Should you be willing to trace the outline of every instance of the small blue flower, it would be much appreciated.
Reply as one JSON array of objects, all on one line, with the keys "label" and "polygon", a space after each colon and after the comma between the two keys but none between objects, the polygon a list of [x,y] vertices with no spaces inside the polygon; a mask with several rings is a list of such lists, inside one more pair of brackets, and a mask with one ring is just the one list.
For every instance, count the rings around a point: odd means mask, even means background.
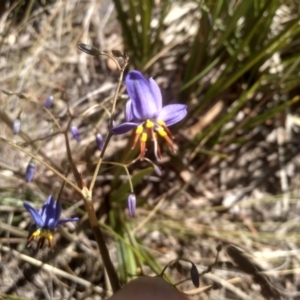
[{"label": "small blue flower", "polygon": [[103,136],[101,134],[97,134],[96,137],[96,142],[98,150],[102,151],[103,149],[104,143]]},{"label": "small blue flower", "polygon": [[35,170],[35,164],[33,160],[31,160],[27,166],[25,176],[25,181],[28,183],[32,181],[34,176]]},{"label": "small blue flower", "polygon": [[36,230],[29,236],[28,241],[28,247],[32,241],[37,238],[40,238],[38,245],[40,249],[44,243],[45,239],[47,239],[50,247],[53,249],[53,242],[52,244],[53,236],[53,232],[55,228],[65,223],[69,222],[78,221],[80,218],[74,218],[59,220],[61,214],[62,206],[60,201],[56,202],[54,198],[50,195],[45,202],[40,210],[38,211],[27,202],[23,204],[24,208],[29,212],[35,224]]},{"label": "small blue flower", "polygon": [[21,126],[21,120],[18,118],[14,120],[13,125],[13,132],[15,135],[19,134]]},{"label": "small blue flower", "polygon": [[79,141],[81,140],[78,128],[75,126],[71,126],[71,127],[70,129],[73,136],[77,142],[81,142]]},{"label": "small blue flower", "polygon": [[132,217],[134,217],[136,208],[136,197],[133,193],[129,194],[127,201],[129,214]]},{"label": "small blue flower", "polygon": [[128,94],[130,99],[126,104],[125,114],[126,122],[119,125],[113,128],[112,131],[115,134],[122,134],[136,128],[133,147],[135,147],[138,141],[140,141],[140,156],[143,160],[146,149],[146,142],[149,136],[154,142],[155,154],[159,159],[161,156],[157,141],[157,134],[165,139],[165,140],[173,152],[175,152],[171,134],[168,127],[182,120],[187,115],[187,106],[182,104],[175,104],[167,105],[163,107],[162,102],[162,95],[159,87],[153,78],[147,79],[139,72],[134,70],[129,72],[126,77],[125,82]]},{"label": "small blue flower", "polygon": [[45,108],[49,109],[53,106],[54,100],[53,96],[49,96],[45,99],[44,106]]}]

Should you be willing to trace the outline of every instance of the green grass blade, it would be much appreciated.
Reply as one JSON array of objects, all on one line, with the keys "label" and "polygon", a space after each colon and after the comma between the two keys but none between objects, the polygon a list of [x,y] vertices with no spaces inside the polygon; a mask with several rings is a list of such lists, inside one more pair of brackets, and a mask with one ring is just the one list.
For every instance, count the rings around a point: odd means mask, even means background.
[{"label": "green grass blade", "polygon": [[217,81],[206,93],[204,97],[198,107],[194,110],[193,115],[198,115],[201,110],[206,103],[211,100],[211,98],[227,89],[230,86],[247,71],[257,63],[264,59],[271,57],[273,53],[277,51],[281,48],[287,45],[292,37],[300,32],[300,28],[296,19],[280,34],[271,40],[266,46],[255,53],[238,69],[232,74],[229,74],[233,67],[233,62],[227,66],[222,75]]},{"label": "green grass blade", "polygon": [[249,100],[255,91],[259,88],[260,84],[261,81],[259,80],[249,89],[241,95],[241,96],[237,101],[237,102],[230,111],[218,120],[212,125],[198,135],[194,140],[199,142],[202,141],[202,146],[204,141],[201,140],[205,139],[204,142],[205,141],[214,134],[226,123],[231,120],[245,103],[245,102]]},{"label": "green grass blade", "polygon": [[270,119],[272,118],[279,113],[283,111],[287,108],[296,103],[300,100],[300,97],[298,96],[297,96],[292,99],[279,105],[277,105],[271,109],[270,109],[259,115],[253,118],[247,122],[244,126],[244,128],[247,128],[254,127],[264,122],[268,119]]},{"label": "green grass blade", "polygon": [[116,9],[118,14],[118,18],[121,24],[123,32],[124,37],[128,44],[129,49],[133,50],[134,48],[135,50],[136,46],[133,36],[135,33],[135,35],[138,33],[133,31],[134,29],[137,30],[137,28],[134,28],[129,26],[127,21],[127,17],[122,5],[123,3],[123,1],[118,0],[114,0],[115,6]]},{"label": "green grass blade", "polygon": [[230,19],[228,24],[226,24],[226,29],[221,36],[216,46],[215,52],[219,52],[224,43],[234,31],[237,25],[237,22],[245,15],[247,11],[250,7],[252,3],[252,1],[241,1],[237,8],[236,9],[233,15]]}]

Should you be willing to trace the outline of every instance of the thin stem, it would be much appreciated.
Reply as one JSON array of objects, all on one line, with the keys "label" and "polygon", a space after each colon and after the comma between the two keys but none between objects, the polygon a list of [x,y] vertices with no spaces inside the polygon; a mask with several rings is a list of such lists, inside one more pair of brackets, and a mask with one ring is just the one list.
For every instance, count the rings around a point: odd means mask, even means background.
[{"label": "thin stem", "polygon": [[114,56],[104,52],[101,52],[101,55],[106,56],[114,61],[120,72],[122,70],[118,62],[115,58]]},{"label": "thin stem", "polygon": [[73,159],[70,146],[68,135],[68,133],[72,120],[72,118],[71,118],[68,124],[66,131],[64,132],[66,145],[67,151],[67,156],[72,169],[72,171],[76,181],[78,187],[81,189],[83,188],[82,183],[82,181],[80,173],[78,171]]},{"label": "thin stem", "polygon": [[[46,153],[44,151],[40,150],[40,154],[43,158],[48,160],[51,164],[53,166],[60,172],[63,172],[63,170],[60,165],[55,162],[55,161],[48,157]],[[5,111],[1,110],[0,111],[0,120],[7,124],[8,126],[8,127],[12,128],[13,122],[9,116],[7,115]],[[25,133],[24,133],[21,128],[19,135],[22,139],[30,144],[31,140],[31,138]],[[35,149],[36,149],[36,147],[33,143],[32,148]],[[13,143],[12,145],[14,145]]]},{"label": "thin stem", "polygon": [[[62,183],[62,185],[58,194],[57,198],[57,202],[61,200],[61,196],[66,183],[64,180]],[[67,177],[69,172],[71,168],[70,165],[67,169],[67,170],[65,174],[66,178]]]},{"label": "thin stem", "polygon": [[89,187],[89,190],[92,191],[98,175],[105,152],[105,151],[112,136],[112,133],[109,133],[106,139],[104,144],[103,149],[100,154],[100,156],[95,170],[93,176],[92,180]]},{"label": "thin stem", "polygon": [[97,242],[103,262],[107,272],[112,289],[114,293],[120,289],[120,285],[118,276],[110,258],[109,252],[106,245],[102,232],[99,226],[97,217],[94,208],[91,196],[91,193],[85,186],[82,191],[84,198],[85,208],[88,214],[90,225]]},{"label": "thin stem", "polygon": [[[105,266],[110,283],[114,292],[118,291],[120,288],[119,278],[110,258],[109,252],[106,245],[102,232],[99,226],[95,210],[92,199],[92,194],[93,190],[103,159],[106,149],[111,138],[113,134],[110,131],[106,139],[93,175],[89,188],[83,186],[81,192],[84,198],[85,208],[88,214],[90,225],[97,242],[104,265]],[[128,57],[124,54],[124,65],[120,70],[120,74],[117,87],[114,95],[110,122],[109,126],[111,130],[113,119],[113,115],[115,110],[117,99],[120,89],[123,78],[124,71],[128,63]],[[71,155],[68,151],[68,155],[70,163],[72,159]],[[76,167],[75,173],[77,171]],[[83,182],[81,184],[85,185]]]},{"label": "thin stem", "polygon": [[124,168],[126,173],[128,177],[128,181],[130,186],[131,193],[134,193],[133,185],[132,182],[129,171],[126,165]]},{"label": "thin stem", "polygon": [[[56,132],[55,132],[47,136],[42,137],[38,138],[35,139],[28,142],[25,142],[20,145],[24,147],[25,147],[29,145],[33,144],[38,141],[43,141],[51,137],[53,137],[59,134],[62,134],[63,132],[58,131]],[[40,150],[39,148],[38,150]]]},{"label": "thin stem", "polygon": [[57,127],[58,127],[61,132],[62,130],[62,128],[54,116],[51,112],[50,110],[45,107],[43,107],[43,108],[53,121]]},{"label": "thin stem", "polygon": [[101,103],[100,104],[96,104],[89,107],[89,108],[79,115],[79,118],[86,117],[87,114],[94,109],[98,107],[101,107],[104,111],[105,109],[105,111],[110,118],[111,116],[111,114],[107,108]]},{"label": "thin stem", "polygon": [[[98,224],[98,220],[96,214],[93,204],[92,197],[92,189],[94,185],[96,178],[95,174],[97,175],[101,164],[104,153],[110,139],[111,135],[110,133],[107,138],[102,152],[101,153],[93,178],[90,190],[85,186],[74,162],[72,156],[67,133],[68,130],[65,132],[65,136],[67,151],[67,156],[70,164],[78,186],[82,188],[80,191],[84,199],[85,207],[89,219],[90,225],[97,242],[104,265],[107,271],[108,276],[113,290],[115,292],[120,289],[119,279],[115,269],[111,261],[108,250],[106,246],[104,238],[100,228]],[[71,119],[67,127],[69,129],[71,123],[72,119]]]},{"label": "thin stem", "polygon": [[62,174],[47,163],[43,160],[39,158],[35,155],[19,146],[1,137],[0,136],[0,141],[1,141],[15,148],[28,155],[32,158],[39,162],[39,163],[43,165],[54,173],[59,177],[65,181],[77,191],[81,194],[81,190],[73,183]]},{"label": "thin stem", "polygon": [[120,75],[118,80],[118,84],[116,90],[113,100],[113,102],[111,114],[113,116],[115,110],[117,99],[122,82],[123,78],[124,72],[128,64],[129,58],[130,57],[126,57],[128,56],[124,57],[124,64],[121,69],[120,71]]},{"label": "thin stem", "polygon": [[[111,121],[110,128],[112,124],[112,120],[116,105],[118,95],[120,90],[124,72],[126,67],[128,63],[129,58],[126,55],[124,59],[124,64],[121,69],[120,71],[120,75],[118,81],[118,83],[113,100],[113,102],[111,114]],[[111,137],[112,137],[112,133],[110,132],[107,137],[102,151],[101,152],[96,168],[94,172],[92,180],[90,185],[89,190],[92,191],[98,174],[102,163],[105,152],[106,149]]]}]

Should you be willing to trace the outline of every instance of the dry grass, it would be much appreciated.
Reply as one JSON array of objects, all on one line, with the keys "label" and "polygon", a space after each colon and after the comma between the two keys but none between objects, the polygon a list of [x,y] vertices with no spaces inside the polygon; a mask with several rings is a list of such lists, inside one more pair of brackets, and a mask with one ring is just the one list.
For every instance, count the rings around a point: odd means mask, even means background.
[{"label": "dry grass", "polygon": [[[189,120],[184,129],[178,128],[175,139],[180,149],[177,156],[166,156],[160,165],[163,174],[160,178],[153,172],[134,188],[140,200],[136,218],[127,222],[130,229],[162,266],[179,256],[192,260],[197,266],[200,273],[214,262],[219,244],[224,244],[218,263],[214,265],[211,272],[201,276],[200,289],[195,289],[189,280],[179,286],[194,299],[299,299],[299,217],[300,213],[299,190],[299,131],[296,118],[288,111],[250,129],[246,141],[241,145],[224,143],[219,150],[226,158],[215,156],[208,160],[206,155],[195,155],[184,151],[197,133],[216,120],[221,112],[231,106],[230,99],[236,99],[240,89],[235,93],[227,94],[201,118]],[[107,134],[108,117],[103,107],[109,107],[117,83],[118,73],[113,63],[105,58],[96,59],[77,50],[76,46],[80,41],[104,50],[123,49],[121,30],[112,1],[53,1],[45,7],[34,1],[34,10],[26,17],[30,1],[15,14],[17,1],[0,15],[0,88],[24,94],[30,101],[14,95],[0,94],[0,136],[38,154],[40,158],[64,173],[67,163],[63,136],[59,134],[46,138],[58,130],[41,105],[48,95],[53,95],[55,102],[52,112],[64,129],[69,119],[68,106],[75,117],[73,124],[79,127],[82,139],[81,143],[71,140],[72,152],[79,170],[86,180],[90,180],[96,159],[99,155],[94,141],[96,133]],[[68,184],[63,191],[64,216],[79,215],[81,219],[78,225],[68,224],[55,233],[55,249],[53,253],[46,249],[26,248],[27,230],[31,221],[21,205],[24,200],[34,202],[38,208],[49,194],[58,194],[63,181],[41,164],[37,164],[34,181],[27,185],[24,181],[24,172],[30,160],[29,156],[1,142],[0,151],[0,238],[1,251],[0,276],[0,298],[9,299],[104,299],[110,295],[110,286],[83,208],[83,201]],[[192,1],[181,8],[176,1],[165,23],[165,47],[146,68],[157,78],[166,99],[176,99],[176,87],[179,83],[177,71],[182,54],[195,34],[192,19],[195,13]],[[111,208],[109,198],[112,193],[111,184],[115,175],[113,167],[105,165],[97,178],[94,195],[99,220],[104,223],[108,221],[107,214]],[[106,155],[106,161],[122,161],[124,153],[122,149],[128,145],[128,140],[117,136],[109,146]],[[117,267],[119,256],[114,233],[107,229],[105,234],[112,260]],[[171,268],[172,281],[177,282],[189,277],[189,267],[183,263],[180,271]],[[12,132],[12,123],[19,115],[22,122],[22,133],[16,137]],[[233,128],[239,118],[247,117],[251,112],[244,108],[228,126]],[[149,165],[145,162],[139,162],[130,168],[131,172]],[[115,208],[126,209],[125,201],[121,201]],[[152,269],[144,265],[144,272],[153,276]],[[123,116],[119,110],[114,121],[119,122]],[[79,116],[90,107],[94,107],[83,117]],[[294,106],[293,115],[299,113],[299,108]],[[124,103],[123,97],[118,103],[121,108]]]}]

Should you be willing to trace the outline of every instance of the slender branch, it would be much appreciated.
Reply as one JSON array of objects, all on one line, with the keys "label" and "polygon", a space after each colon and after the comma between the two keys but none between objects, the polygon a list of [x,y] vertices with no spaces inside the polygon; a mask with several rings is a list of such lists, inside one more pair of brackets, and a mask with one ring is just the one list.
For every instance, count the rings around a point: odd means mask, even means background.
[{"label": "slender branch", "polygon": [[92,180],[89,187],[89,190],[92,191],[101,166],[105,152],[105,151],[112,136],[112,135],[113,134],[109,133],[105,141],[102,151],[101,151],[99,159],[94,172]]},{"label": "slender branch", "polygon": [[[55,162],[55,161],[48,157],[46,153],[41,149],[40,148],[39,152],[42,157],[50,162],[52,166],[54,166],[59,172],[63,172],[63,170],[60,165]],[[12,128],[13,121],[11,119],[6,113],[5,111],[0,110],[0,120],[7,124],[8,127]],[[25,133],[21,130],[20,131],[19,135],[25,142],[26,143],[31,144],[31,138]],[[37,148],[37,147],[33,142],[32,147],[35,151]],[[12,145],[14,145],[13,142]]]},{"label": "slender branch", "polygon": [[82,191],[82,194],[84,197],[85,208],[88,214],[90,225],[97,242],[103,262],[107,272],[109,279],[111,285],[114,293],[120,289],[120,285],[118,276],[110,258],[109,252],[106,245],[102,232],[99,226],[98,221],[93,204],[91,196],[91,192],[85,186]]},{"label": "slender branch", "polygon": [[121,69],[120,71],[120,75],[118,80],[118,84],[116,90],[113,100],[113,102],[111,114],[113,116],[115,110],[117,99],[121,86],[123,79],[124,72],[128,64],[129,58],[129,57],[125,55],[124,60],[124,64]]},{"label": "slender branch", "polygon": [[[90,225],[97,242],[103,262],[107,272],[108,277],[114,293],[120,289],[120,285],[118,276],[110,258],[109,252],[106,245],[102,232],[99,226],[95,210],[92,199],[92,194],[93,190],[103,159],[106,149],[111,138],[113,134],[110,131],[106,139],[97,164],[89,188],[84,186],[84,182],[80,182],[83,186],[81,191],[84,198],[85,208],[88,214]],[[117,87],[115,93],[113,100],[110,122],[109,126],[109,130],[111,130],[113,119],[113,115],[115,110],[117,99],[121,86],[125,69],[128,63],[128,56],[124,54],[124,64],[120,70],[120,74]],[[70,150],[68,153],[68,157],[71,164],[72,159]],[[78,173],[76,166],[74,176],[77,177],[76,172]],[[85,50],[85,48],[82,49]]]},{"label": "slender branch", "polygon": [[72,170],[74,176],[78,187],[81,189],[83,188],[82,183],[82,181],[80,173],[78,171],[73,159],[70,146],[68,135],[68,130],[69,132],[70,125],[72,121],[72,117],[69,122],[66,130],[64,133],[66,145],[67,153],[68,160],[71,166]]},{"label": "slender branch", "polygon": [[65,181],[77,191],[80,193],[81,193],[81,191],[78,187],[62,174],[47,163],[43,160],[39,158],[35,155],[19,146],[1,137],[0,136],[0,141],[1,141],[17,149],[26,154],[37,161],[41,164],[43,165],[54,173],[59,177]]},{"label": "slender branch", "polygon": [[[65,136],[67,151],[67,156],[70,164],[78,186],[82,188],[80,191],[84,199],[85,208],[88,215],[89,220],[91,228],[96,239],[103,262],[106,269],[113,291],[115,292],[120,289],[119,279],[115,269],[111,261],[108,250],[106,246],[104,238],[98,223],[98,221],[92,200],[92,189],[88,189],[84,184],[75,164],[73,160],[68,138],[66,130]],[[99,170],[103,156],[104,151],[107,146],[110,139],[111,135],[108,135],[107,139],[102,152],[98,164],[98,168],[97,174]],[[69,128],[71,121],[70,121],[67,128]]]},{"label": "slender branch", "polygon": [[[125,69],[127,67],[129,58],[125,54],[124,60],[124,64],[120,70],[120,75],[118,80],[118,84],[114,95],[112,108],[111,115],[111,122],[110,127],[112,127],[112,125],[113,117],[116,105],[117,99],[121,86]],[[102,151],[101,152],[96,168],[94,172],[92,180],[90,185],[89,190],[92,191],[98,174],[102,163],[105,152],[106,149],[110,139],[112,137],[112,133],[110,132],[105,141],[105,143]]]}]

